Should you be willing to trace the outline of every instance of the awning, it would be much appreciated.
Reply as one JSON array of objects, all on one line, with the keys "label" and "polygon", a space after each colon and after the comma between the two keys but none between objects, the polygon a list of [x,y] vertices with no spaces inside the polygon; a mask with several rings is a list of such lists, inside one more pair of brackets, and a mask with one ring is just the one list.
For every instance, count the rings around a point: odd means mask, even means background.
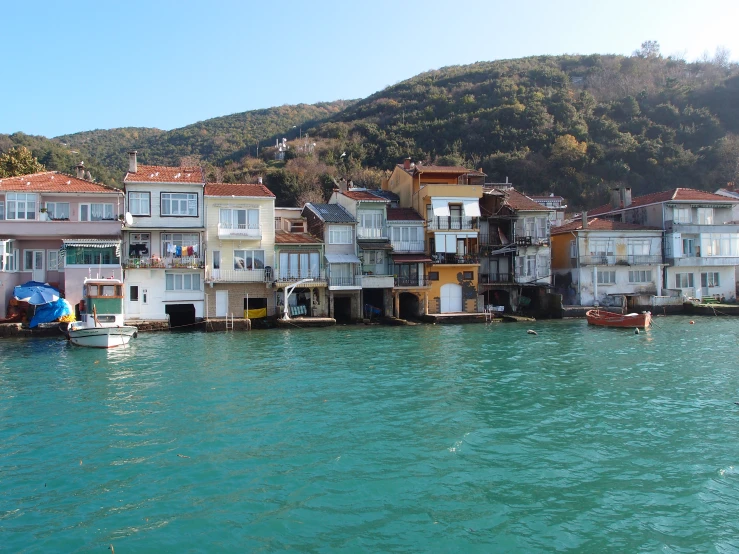
[{"label": "awning", "polygon": [[391,257],[394,263],[398,264],[405,263],[428,263],[432,262],[432,259],[424,254],[392,254]]},{"label": "awning", "polygon": [[432,203],[433,213],[435,217],[446,217],[450,216],[449,203],[449,198],[432,198],[431,201]]},{"label": "awning", "polygon": [[325,258],[328,263],[331,264],[343,263],[360,264],[361,262],[357,256],[352,254],[325,254]]},{"label": "awning", "polygon": [[465,216],[474,217],[480,217],[481,215],[479,206],[479,202],[477,198],[473,198],[469,199],[463,199],[463,208]]},{"label": "awning", "polygon": [[359,248],[365,251],[370,250],[390,250],[393,248],[389,242],[358,242]]},{"label": "awning", "polygon": [[115,253],[117,257],[120,257],[120,251],[121,241],[119,240],[84,239],[62,239],[62,249],[69,247],[101,248],[115,247]]}]

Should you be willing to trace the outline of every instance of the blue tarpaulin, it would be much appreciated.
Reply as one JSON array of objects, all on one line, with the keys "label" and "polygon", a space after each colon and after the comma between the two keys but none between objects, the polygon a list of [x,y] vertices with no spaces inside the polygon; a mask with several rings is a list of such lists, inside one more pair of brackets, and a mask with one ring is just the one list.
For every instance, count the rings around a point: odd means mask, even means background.
[{"label": "blue tarpaulin", "polygon": [[64,316],[72,313],[72,309],[71,306],[67,300],[63,298],[59,298],[58,300],[42,305],[36,307],[35,315],[33,317],[30,322],[29,327],[32,328],[36,327],[38,324],[43,323],[53,322]]},{"label": "blue tarpaulin", "polygon": [[60,296],[59,291],[45,283],[30,281],[22,285],[19,285],[14,288],[14,298],[20,301],[24,301],[34,306],[41,305],[58,300]]}]

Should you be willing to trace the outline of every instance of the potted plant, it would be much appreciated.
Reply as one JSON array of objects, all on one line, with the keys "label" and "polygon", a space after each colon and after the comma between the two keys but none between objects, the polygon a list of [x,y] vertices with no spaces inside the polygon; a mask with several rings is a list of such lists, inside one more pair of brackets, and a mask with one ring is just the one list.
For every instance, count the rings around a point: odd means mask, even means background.
[{"label": "potted plant", "polygon": [[49,221],[48,209],[45,207],[41,207],[39,211],[40,213],[39,220],[42,221]]}]

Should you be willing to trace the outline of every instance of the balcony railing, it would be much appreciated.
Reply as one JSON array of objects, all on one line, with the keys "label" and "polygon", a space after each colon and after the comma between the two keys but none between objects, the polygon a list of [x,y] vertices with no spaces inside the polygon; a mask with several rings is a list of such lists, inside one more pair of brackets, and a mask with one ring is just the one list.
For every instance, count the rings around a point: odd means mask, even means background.
[{"label": "balcony railing", "polygon": [[413,253],[419,253],[424,251],[424,241],[420,240],[415,241],[391,241],[391,245],[395,253],[400,253],[404,252]]},{"label": "balcony railing", "polygon": [[428,230],[436,231],[439,230],[475,230],[479,228],[479,218],[470,216],[437,216],[427,220],[427,226]]},{"label": "balcony railing", "polygon": [[417,276],[415,277],[395,277],[395,287],[430,287],[430,282],[427,276]]},{"label": "balcony railing", "polygon": [[509,283],[513,283],[513,276],[509,273],[491,273],[487,274],[479,274],[478,284],[488,284]]},{"label": "balcony railing", "polygon": [[620,265],[625,266],[648,265],[656,265],[662,263],[662,257],[658,255],[591,255],[580,257],[580,266],[593,265],[604,265],[609,266]]},{"label": "balcony railing", "polygon": [[181,268],[202,268],[204,263],[202,259],[196,256],[180,257],[168,257],[162,258],[154,256],[152,257],[130,257],[123,260],[123,267],[129,269],[158,269]]},{"label": "balcony railing", "polygon": [[234,238],[238,239],[251,238],[256,239],[261,238],[262,234],[261,229],[261,224],[255,223],[240,224],[220,223],[218,225],[218,237],[221,239]]},{"label": "balcony railing", "polygon": [[362,287],[368,289],[372,288],[375,289],[392,288],[394,285],[394,275],[362,275],[361,279]]},{"label": "balcony railing", "polygon": [[362,239],[388,239],[388,234],[386,227],[367,227],[357,226],[357,238]]},{"label": "balcony railing", "polygon": [[206,279],[210,281],[219,282],[254,283],[263,283],[272,280],[272,274],[271,270],[260,269],[252,270],[213,269],[209,268],[206,274]]},{"label": "balcony railing", "polygon": [[330,287],[362,287],[362,275],[355,275],[353,276],[329,276],[328,283]]},{"label": "balcony railing", "polygon": [[430,255],[434,264],[480,264],[480,259],[478,254],[470,254],[462,255],[450,253],[438,253]]}]

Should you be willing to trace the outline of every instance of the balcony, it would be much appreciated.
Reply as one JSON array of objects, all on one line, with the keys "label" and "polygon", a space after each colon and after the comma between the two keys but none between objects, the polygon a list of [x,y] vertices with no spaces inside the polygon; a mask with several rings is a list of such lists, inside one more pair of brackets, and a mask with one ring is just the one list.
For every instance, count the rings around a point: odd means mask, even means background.
[{"label": "balcony", "polygon": [[215,269],[209,268],[206,272],[206,280],[214,282],[227,283],[264,283],[272,280],[272,274],[270,269],[241,270],[223,269]]},{"label": "balcony", "polygon": [[430,286],[430,282],[427,276],[417,276],[413,277],[394,277],[394,288],[426,288]]},{"label": "balcony", "polygon": [[122,226],[121,222],[117,220],[107,220],[88,222],[53,220],[46,221],[36,220],[0,220],[0,234],[5,238],[67,238],[72,237],[81,238],[85,237],[94,238],[120,237]]},{"label": "balcony", "polygon": [[357,239],[387,239],[388,235],[387,228],[385,227],[367,227],[357,226]]},{"label": "balcony", "polygon": [[686,256],[674,258],[666,258],[666,262],[678,267],[693,266],[701,267],[724,266],[732,266],[739,265],[739,257],[723,256],[705,256],[707,257],[691,256]]},{"label": "balcony", "polygon": [[467,230],[477,230],[479,227],[479,218],[471,216],[437,216],[427,220],[427,229],[430,231]]},{"label": "balcony", "polygon": [[358,289],[362,287],[362,275],[355,275],[353,276],[329,276],[328,283],[330,289]]},{"label": "balcony", "polygon": [[393,288],[394,284],[394,275],[361,275],[362,288],[367,289],[380,289]]},{"label": "balcony", "polygon": [[487,274],[480,274],[478,279],[478,283],[482,285],[494,284],[498,284],[513,283],[513,276],[509,273],[491,273]]},{"label": "balcony", "polygon": [[442,264],[451,265],[479,265],[480,259],[478,254],[470,254],[462,255],[451,253],[437,253],[431,255],[432,261],[433,264],[442,265]]},{"label": "balcony", "polygon": [[218,238],[228,240],[261,239],[262,235],[261,224],[255,223],[240,224],[220,223],[218,225]]},{"label": "balcony", "polygon": [[312,281],[305,284],[306,287],[313,287],[317,286],[324,287],[328,284],[325,277],[325,273],[323,270],[303,271],[280,270],[278,269],[274,278],[276,283],[275,286],[282,287],[289,285],[303,279],[312,279]]},{"label": "balcony", "polygon": [[424,241],[420,240],[418,241],[391,241],[392,250],[396,253],[420,253],[424,252]]},{"label": "balcony", "polygon": [[669,220],[665,222],[664,229],[667,234],[672,232],[686,234],[691,234],[695,235],[705,233],[735,233],[739,232],[739,225],[735,224],[716,223],[712,224],[686,223],[679,223]]},{"label": "balcony", "polygon": [[603,266],[614,266],[618,265],[623,266],[654,265],[662,264],[662,257],[658,255],[590,255],[580,257],[580,266],[590,266],[594,265]]},{"label": "balcony", "polygon": [[130,257],[123,260],[123,267],[126,269],[167,269],[176,268],[193,269],[202,268],[204,263],[202,259],[197,256],[181,257],[172,257],[162,258],[154,256],[152,257]]}]

